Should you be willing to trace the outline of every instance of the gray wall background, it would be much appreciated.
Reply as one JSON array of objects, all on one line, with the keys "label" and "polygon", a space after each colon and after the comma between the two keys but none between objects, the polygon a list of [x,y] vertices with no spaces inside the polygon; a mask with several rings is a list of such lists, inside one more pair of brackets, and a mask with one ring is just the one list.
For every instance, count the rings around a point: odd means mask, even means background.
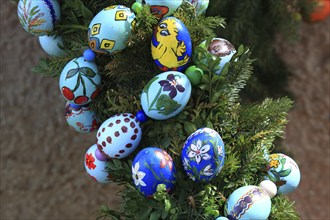
[{"label": "gray wall background", "polygon": [[[46,55],[41,49],[37,38],[25,32],[18,22],[15,6],[7,1],[1,3],[1,67],[0,90],[1,108],[0,123],[1,162],[0,173],[1,183],[0,192],[1,197],[0,218],[5,220],[16,219],[26,220],[31,219],[96,219],[95,211],[99,209],[101,204],[107,204],[113,207],[118,207],[119,198],[115,195],[119,189],[116,184],[103,185],[94,183],[88,178],[83,165],[83,160],[86,150],[95,142],[95,134],[84,135],[76,133],[68,127],[64,118],[64,107],[65,103],[59,92],[58,85],[58,79],[38,75],[31,72],[31,68],[37,64],[39,58]],[[296,97],[295,107],[289,114],[289,123],[286,129],[285,140],[286,147],[295,155],[293,159],[298,163],[302,176],[300,187],[290,195],[291,199],[296,201],[298,211],[303,219],[329,219],[329,176],[330,155],[329,150],[329,119],[330,101],[329,97],[330,71],[330,44],[329,40],[330,26],[330,18],[325,21],[315,24],[304,24],[301,30],[301,38],[296,44],[290,44],[279,37],[278,44],[278,50],[294,74],[290,82],[290,89]]]}]

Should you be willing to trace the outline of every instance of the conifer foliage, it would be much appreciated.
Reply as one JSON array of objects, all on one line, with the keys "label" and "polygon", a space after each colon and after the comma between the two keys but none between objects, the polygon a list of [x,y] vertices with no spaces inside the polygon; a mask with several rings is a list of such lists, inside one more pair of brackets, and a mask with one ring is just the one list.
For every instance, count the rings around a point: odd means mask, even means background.
[{"label": "conifer foliage", "polygon": [[[113,211],[110,204],[101,205],[98,219],[213,219],[219,216],[225,216],[225,205],[228,198],[235,189],[247,185],[258,185],[267,174],[267,161],[264,156],[276,148],[273,144],[274,138],[281,137],[286,122],[286,116],[293,103],[288,98],[268,99],[256,104],[242,104],[240,93],[253,73],[251,51],[246,46],[235,44],[237,52],[222,70],[220,75],[215,75],[221,58],[216,58],[200,45],[203,41],[210,42],[212,38],[217,37],[215,32],[217,28],[225,30],[224,18],[217,16],[196,15],[191,4],[184,2],[172,15],[182,21],[190,32],[194,54],[191,63],[204,71],[201,83],[193,87],[191,96],[188,103],[181,113],[174,117],[166,120],[149,120],[141,125],[143,131],[142,140],[133,154],[123,159],[110,159],[107,163],[107,172],[111,175],[111,180],[123,186],[119,194],[122,198],[122,209]],[[136,14],[135,24],[126,49],[118,53],[107,55],[98,54],[95,60],[102,78],[100,93],[90,105],[102,122],[114,114],[127,112],[136,113],[141,107],[140,96],[143,89],[150,79],[161,72],[153,63],[150,50],[150,45],[153,29],[158,21],[150,12],[149,5],[144,5],[142,10]],[[124,5],[130,8],[135,1],[131,0],[66,0],[61,2],[62,19],[52,34],[63,36],[65,56],[42,58],[38,66],[34,68],[34,72],[54,77],[58,77],[66,63],[76,57],[80,57],[88,45],[87,34],[89,23],[98,12],[111,5]],[[182,147],[188,136],[198,129],[204,127],[212,128],[220,134],[225,145],[226,160],[221,172],[209,182],[195,182],[188,178],[184,171],[181,159]],[[165,150],[172,158],[177,170],[175,188],[168,193],[164,185],[160,184],[152,198],[147,198],[136,188],[132,179],[132,160],[142,148],[154,146]],[[299,219],[292,203],[284,196],[279,195],[272,199],[272,207],[269,219]]]}]

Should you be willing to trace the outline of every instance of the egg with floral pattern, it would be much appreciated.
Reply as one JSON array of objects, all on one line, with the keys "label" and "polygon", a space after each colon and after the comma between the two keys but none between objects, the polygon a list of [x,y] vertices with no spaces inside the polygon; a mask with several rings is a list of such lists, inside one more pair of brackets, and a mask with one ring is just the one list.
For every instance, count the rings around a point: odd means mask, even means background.
[{"label": "egg with floral pattern", "polygon": [[[145,3],[151,6],[150,7],[150,8],[153,15],[158,18],[162,18],[173,14],[174,11],[182,4],[183,0],[144,0]],[[142,3],[142,0],[138,0],[136,1]]]},{"label": "egg with floral pattern", "polygon": [[88,105],[83,106],[77,105],[67,102],[65,108],[65,118],[68,124],[76,131],[80,133],[88,133],[93,131],[97,129],[99,125],[99,121],[94,111],[92,111],[90,106]]},{"label": "egg with floral pattern", "polygon": [[184,71],[188,67],[192,54],[192,44],[190,34],[183,22],[178,19],[174,17],[166,17],[159,22],[157,26],[154,30],[152,37],[151,46],[151,52],[154,62],[160,70],[164,71],[168,71],[172,70],[177,71]]},{"label": "egg with floral pattern", "polygon": [[101,155],[98,149],[96,144],[93,144],[87,151],[85,155],[84,162],[84,164],[86,171],[91,178],[96,181],[100,183],[106,183],[110,182],[110,178],[109,174],[106,170],[107,164],[107,158]]},{"label": "egg with floral pattern", "polygon": [[225,150],[224,143],[221,137],[215,130],[208,128],[200,128],[190,135],[185,142],[182,151],[181,157],[184,169],[186,173],[193,181],[200,182],[207,182],[214,178],[221,170],[224,164],[225,158]]},{"label": "egg with floral pattern", "polygon": [[187,76],[180,72],[176,71],[169,71],[160,74],[151,79],[146,85],[143,90],[141,96],[141,104],[145,114],[151,118],[158,120],[163,120],[168,119],[175,116],[181,112],[184,108],[188,102],[191,94],[191,84]]},{"label": "egg with floral pattern", "polygon": [[59,2],[55,0],[20,0],[18,3],[18,16],[20,23],[26,31],[34,35],[40,36],[49,35],[53,31],[56,24],[61,18],[61,14]]},{"label": "egg with floral pattern", "polygon": [[174,187],[176,179],[176,169],[171,156],[167,152],[162,149],[154,147],[148,147],[141,150],[135,157],[132,164],[132,177],[135,185],[138,190],[144,195],[148,197],[152,196],[157,190],[157,186],[160,184],[164,184],[168,192]]},{"label": "egg with floral pattern", "polygon": [[99,128],[97,132],[97,145],[100,151],[105,155],[111,158],[115,158],[120,159],[124,158],[130,155],[135,149],[139,144],[142,137],[142,132],[139,121],[137,119],[133,114],[127,113],[123,113],[121,114],[117,114],[105,120]]},{"label": "egg with floral pattern", "polygon": [[78,57],[80,58],[75,58],[66,64],[61,73],[59,80],[59,84],[60,90],[64,98],[69,102],[73,104],[80,105],[85,105],[95,99],[98,94],[99,90],[99,86],[101,83],[101,76],[99,75],[97,65],[93,62],[89,62],[84,59],[84,57]]},{"label": "egg with floral pattern", "polygon": [[278,153],[276,154],[270,154],[268,158],[268,173],[265,179],[268,179],[275,183],[278,189],[277,190],[277,194],[287,194],[294,191],[298,186],[300,182],[301,174],[300,176],[300,171],[298,166],[294,160],[285,154]]}]

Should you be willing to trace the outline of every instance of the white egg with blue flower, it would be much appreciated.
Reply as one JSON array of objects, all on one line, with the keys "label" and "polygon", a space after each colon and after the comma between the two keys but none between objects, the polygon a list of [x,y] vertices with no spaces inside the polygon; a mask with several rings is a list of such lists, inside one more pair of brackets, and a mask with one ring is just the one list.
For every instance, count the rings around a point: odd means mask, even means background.
[{"label": "white egg with blue flower", "polygon": [[160,184],[164,184],[166,186],[166,190],[169,191],[175,186],[176,176],[176,169],[171,156],[167,152],[162,149],[154,147],[148,147],[141,150],[135,157],[132,164],[132,176],[134,183],[136,187],[143,195],[147,197],[151,197],[157,190],[157,186]]},{"label": "white egg with blue flower", "polygon": [[193,181],[200,182],[200,181],[207,182],[214,178],[218,174],[219,174],[224,164],[225,158],[225,150],[224,143],[221,137],[215,130],[208,128],[200,128],[193,133],[189,136],[184,144],[182,151],[181,157],[184,169],[186,173]]},{"label": "white egg with blue flower", "polygon": [[169,71],[160,74],[151,79],[146,85],[143,90],[141,96],[141,104],[145,114],[151,118],[158,120],[163,120],[168,119],[175,116],[181,112],[188,102],[191,94],[191,84],[187,76],[180,72],[176,71]]}]

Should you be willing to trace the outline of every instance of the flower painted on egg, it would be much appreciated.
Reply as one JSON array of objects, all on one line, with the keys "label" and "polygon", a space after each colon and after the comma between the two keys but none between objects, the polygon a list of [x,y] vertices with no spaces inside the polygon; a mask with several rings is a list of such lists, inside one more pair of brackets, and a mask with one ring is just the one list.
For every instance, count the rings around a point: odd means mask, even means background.
[{"label": "flower painted on egg", "polygon": [[163,151],[156,150],[155,153],[157,157],[161,159],[160,166],[161,168],[165,168],[168,164],[169,169],[172,170],[173,165],[173,161],[171,157],[169,156],[167,152]]},{"label": "flower painted on egg", "polygon": [[146,174],[144,172],[140,171],[139,172],[140,164],[138,161],[137,164],[136,162],[133,168],[132,166],[132,175],[135,185],[137,186],[141,185],[142,186],[146,186],[145,182],[143,181],[143,177],[144,178]]},{"label": "flower painted on egg", "polygon": [[185,91],[185,88],[180,84],[178,80],[176,80],[175,76],[173,74],[169,74],[167,77],[167,80],[163,80],[159,81],[159,84],[163,87],[163,91],[170,91],[169,95],[172,100],[177,94],[177,91],[181,92],[181,93]]},{"label": "flower painted on egg", "polygon": [[92,155],[92,153],[89,154],[86,154],[85,162],[87,167],[90,169],[95,169],[96,167],[95,163],[94,165],[95,159]]},{"label": "flower painted on egg", "polygon": [[203,169],[202,174],[203,175],[208,176],[212,176],[213,174],[213,170],[211,169],[211,165],[208,165]]},{"label": "flower painted on egg", "polygon": [[211,158],[210,154],[207,153],[210,149],[211,148],[210,145],[203,145],[202,141],[201,140],[197,140],[197,143],[192,143],[189,148],[188,151],[188,157],[194,160],[199,164],[203,158],[203,160],[208,160]]},{"label": "flower painted on egg", "polygon": [[277,168],[279,164],[280,164],[278,160],[272,160],[269,162],[269,166],[272,168]]}]

